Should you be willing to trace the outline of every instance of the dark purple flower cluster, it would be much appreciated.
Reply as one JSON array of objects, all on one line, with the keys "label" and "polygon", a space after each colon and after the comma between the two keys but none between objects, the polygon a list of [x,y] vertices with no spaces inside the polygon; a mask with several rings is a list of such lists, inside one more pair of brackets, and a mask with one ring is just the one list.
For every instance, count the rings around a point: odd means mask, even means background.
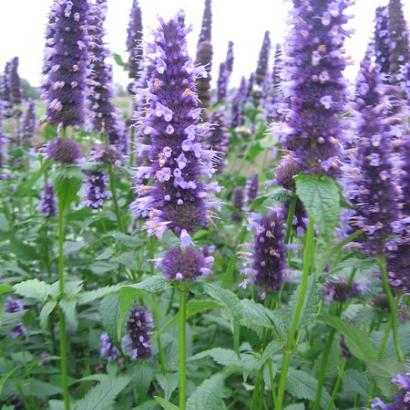
[{"label": "dark purple flower cluster", "polygon": [[62,164],[74,164],[79,162],[82,158],[82,151],[80,145],[74,140],[70,138],[55,138],[47,145],[46,152],[47,159],[53,160]]},{"label": "dark purple flower cluster", "polygon": [[135,307],[131,312],[127,324],[127,334],[122,338],[121,345],[123,351],[131,360],[146,359],[150,358],[152,356],[152,352],[150,342],[150,337],[149,333],[153,329],[154,325],[152,317],[147,313],[143,307]]},{"label": "dark purple flower cluster", "polygon": [[259,176],[260,175],[256,174],[248,181],[247,188],[247,204],[249,205],[256,199],[258,195],[259,185]]},{"label": "dark purple flower cluster", "polygon": [[393,403],[387,404],[379,398],[374,399],[372,402],[372,409],[381,410],[410,410],[410,372],[402,375],[397,375],[393,377],[392,382],[398,387],[400,391],[395,397]]},{"label": "dark purple flower cluster", "polygon": [[11,105],[11,93],[9,77],[10,78],[11,61],[7,61],[5,65],[3,75],[1,79],[1,100],[3,100],[3,104],[9,106]]},{"label": "dark purple flower cluster", "polygon": [[265,31],[264,37],[261,49],[259,55],[257,66],[255,73],[255,80],[257,85],[261,86],[264,84],[269,68],[269,61],[271,49],[271,44],[270,35],[269,31]]},{"label": "dark purple flower cluster", "polygon": [[141,126],[141,134],[150,136],[151,142],[149,153],[151,166],[140,166],[137,171],[137,178],[151,178],[154,182],[153,186],[141,185],[136,188],[138,196],[130,208],[136,217],[150,215],[146,225],[150,234],[155,233],[159,238],[168,228],[178,235],[185,229],[190,233],[207,225],[210,217],[209,209],[215,207],[216,203],[210,196],[210,192],[218,188],[215,184],[205,184],[202,180],[203,176],[211,177],[214,172],[212,162],[214,155],[212,151],[204,150],[199,141],[207,135],[209,129],[204,125],[198,125],[201,113],[195,89],[195,77],[207,74],[202,67],[195,67],[186,50],[186,31],[180,25],[175,18],[167,22],[161,21],[160,29],[154,34],[155,40],[147,49],[151,69],[145,96],[147,103]]},{"label": "dark purple flower cluster", "polygon": [[240,85],[232,99],[231,118],[231,128],[235,128],[243,125],[245,119],[244,114],[244,107],[248,97],[247,94],[247,82],[244,76],[241,79]]},{"label": "dark purple flower cluster", "polygon": [[87,23],[89,7],[87,0],[64,0],[54,3],[51,22],[53,26],[50,30],[52,34],[52,50],[46,64],[48,78],[46,82],[47,116],[48,120],[63,127],[74,126],[81,126],[84,122],[84,101],[86,85],[85,79],[87,64]]},{"label": "dark purple flower cluster", "polygon": [[138,0],[133,0],[133,4],[131,9],[128,28],[127,35],[127,40],[126,44],[129,55],[128,63],[127,65],[129,78],[133,80],[129,89],[133,95],[134,93],[132,84],[140,78],[143,51],[142,42],[143,37],[142,12]]},{"label": "dark purple flower cluster", "polygon": [[34,136],[34,134],[36,126],[36,116],[35,105],[34,101],[30,101],[29,103],[23,119],[22,130],[22,139],[23,143],[27,146],[31,145],[31,141]]},{"label": "dark purple flower cluster", "polygon": [[[7,313],[16,313],[21,312],[24,310],[24,306],[22,302],[20,300],[12,298],[13,297],[7,297],[5,303],[4,307],[4,311]],[[12,338],[16,338],[25,336],[27,333],[27,329],[23,324],[22,322],[15,327],[11,330],[10,335]]]},{"label": "dark purple flower cluster", "polygon": [[8,74],[8,78],[11,100],[11,104],[18,105],[22,103],[22,95],[21,82],[20,77],[18,71],[19,61],[19,57],[14,57],[10,63],[10,69]]},{"label": "dark purple flower cluster", "polygon": [[204,66],[207,72],[207,77],[198,78],[196,83],[197,85],[198,97],[200,101],[201,107],[206,108],[210,106],[211,96],[211,73],[213,53],[213,48],[211,42],[207,41],[203,41],[198,44],[196,59],[195,63],[199,65]]},{"label": "dark purple flower cluster", "polygon": [[217,83],[217,103],[221,103],[222,102],[226,99],[228,90],[229,73],[226,66],[226,62],[222,62],[219,66],[219,69]]},{"label": "dark purple flower cluster", "polygon": [[333,301],[343,303],[347,301],[347,300],[364,293],[366,288],[361,282],[354,280],[350,283],[348,278],[342,277],[344,278],[332,279],[328,280],[323,289],[325,302],[329,304]]},{"label": "dark purple flower cluster", "polygon": [[292,31],[287,43],[289,47],[285,78],[289,84],[290,104],[290,113],[287,132],[283,142],[288,150],[293,151],[302,171],[317,174],[337,175],[340,165],[340,146],[343,139],[343,127],[341,123],[341,116],[343,112],[346,98],[346,83],[343,77],[343,72],[346,66],[346,61],[344,53],[344,41],[347,33],[344,27],[348,20],[344,12],[349,4],[348,0],[325,1],[299,0],[292,13]]},{"label": "dark purple flower cluster", "polygon": [[43,192],[42,192],[38,206],[38,211],[47,217],[54,217],[57,215],[57,211],[56,202],[53,186],[49,181],[47,181]]},{"label": "dark purple flower cluster", "polygon": [[203,42],[211,42],[212,34],[212,7],[211,0],[205,0],[204,13],[203,13],[201,30],[199,36],[198,45]]},{"label": "dark purple flower cluster", "polygon": [[242,221],[243,217],[243,209],[245,201],[245,191],[243,187],[239,186],[235,187],[232,193],[232,204],[236,211],[232,213],[231,218],[232,221],[238,223]]},{"label": "dark purple flower cluster", "polygon": [[212,272],[212,266],[214,258],[211,256],[205,256],[203,252],[190,245],[186,247],[173,247],[165,254],[160,263],[165,277],[170,280],[185,281],[193,281],[202,276],[209,276]]},{"label": "dark purple flower cluster", "polygon": [[244,270],[245,278],[241,285],[244,287],[248,285],[251,280],[255,285],[261,288],[266,293],[279,290],[283,282],[286,265],[286,247],[284,243],[284,221],[282,209],[275,209],[270,211],[266,216],[252,215],[250,222],[250,228],[255,228],[256,232],[254,237],[252,261],[249,267]]},{"label": "dark purple flower cluster", "polygon": [[[0,101],[0,170],[5,167],[6,165],[6,145],[7,137],[4,131],[3,126],[3,114],[4,110],[3,106],[3,102]],[[1,177],[1,170],[0,172],[0,179]]]},{"label": "dark purple flower cluster", "polygon": [[228,72],[228,73],[232,74],[233,70],[234,58],[234,43],[231,41],[229,41],[228,44],[228,48],[225,62],[226,64],[226,69]]},{"label": "dark purple flower cluster", "polygon": [[353,214],[350,222],[351,226],[364,232],[365,236],[361,245],[365,252],[372,255],[383,254],[389,247],[387,243],[394,232],[394,224],[399,214],[398,193],[392,160],[391,130],[385,120],[386,114],[384,92],[381,85],[378,69],[362,66],[361,74],[362,78],[356,105],[357,115],[357,151],[347,168],[346,179],[347,197],[354,207]]},{"label": "dark purple flower cluster", "polygon": [[282,81],[283,64],[282,55],[282,49],[280,44],[276,44],[274,56],[274,64],[272,72],[271,85],[270,90],[270,94],[267,98],[267,105],[266,107],[268,120],[273,121],[280,121],[283,117],[282,113],[284,101],[283,102]]},{"label": "dark purple flower cluster", "polygon": [[224,114],[222,110],[217,110],[211,113],[209,120],[211,128],[210,128],[208,137],[207,137],[205,145],[208,145],[211,150],[215,151],[216,157],[215,170],[219,173],[221,172],[225,164],[225,156],[229,146],[229,132],[226,127]]},{"label": "dark purple flower cluster", "polygon": [[87,98],[89,102],[89,107],[93,115],[92,127],[95,132],[107,133],[108,137],[109,143],[116,146],[125,154],[128,149],[127,134],[123,123],[113,103],[112,76],[112,68],[107,62],[110,53],[106,47],[104,40],[105,33],[104,29],[104,25],[107,7],[106,0],[90,5],[89,20],[89,45],[90,67],[88,81],[89,88]]},{"label": "dark purple flower cluster", "polygon": [[102,208],[106,200],[111,199],[111,192],[107,190],[108,182],[108,176],[104,171],[96,170],[94,171],[87,171],[85,174],[86,176],[82,194],[83,200],[84,205],[93,209],[98,209]]},{"label": "dark purple flower cluster", "polygon": [[110,362],[115,361],[120,357],[120,353],[116,347],[112,342],[109,336],[106,332],[105,332],[100,335],[100,340],[101,344],[100,353],[101,357],[102,357]]},{"label": "dark purple flower cluster", "polygon": [[289,154],[283,157],[278,166],[276,170],[276,175],[275,182],[279,185],[283,187],[288,190],[294,190],[295,184],[294,177],[302,171],[300,165],[296,159],[293,154]]}]

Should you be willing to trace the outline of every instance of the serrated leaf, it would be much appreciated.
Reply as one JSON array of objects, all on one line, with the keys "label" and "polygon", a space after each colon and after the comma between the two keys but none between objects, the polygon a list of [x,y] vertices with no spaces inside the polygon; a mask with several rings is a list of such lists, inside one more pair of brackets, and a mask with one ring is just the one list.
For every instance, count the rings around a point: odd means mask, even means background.
[{"label": "serrated leaf", "polygon": [[285,410],[305,410],[305,407],[303,403],[298,403],[296,404],[292,404],[286,407]]},{"label": "serrated leaf", "polygon": [[206,283],[204,287],[205,292],[212,298],[217,301],[226,308],[229,313],[231,317],[232,328],[234,343],[235,352],[239,352],[240,330],[240,322],[242,318],[242,307],[239,298],[232,292],[226,289],[221,288],[217,285]]},{"label": "serrated leaf", "polygon": [[76,300],[70,299],[64,299],[60,300],[59,305],[65,316],[67,323],[68,327],[72,330],[76,330],[78,326],[78,323],[76,311]]},{"label": "serrated leaf", "polygon": [[41,328],[46,331],[48,324],[48,318],[56,306],[58,301],[52,300],[46,303],[41,310],[39,316]]},{"label": "serrated leaf", "polygon": [[245,353],[238,356],[236,352],[232,350],[223,348],[213,348],[197,354],[190,358],[189,360],[192,361],[201,359],[205,357],[210,357],[217,363],[221,365],[226,367],[230,366],[238,368],[244,371],[251,372],[256,370],[260,368],[259,361],[256,357]]},{"label": "serrated leaf", "polygon": [[159,403],[164,410],[179,410],[179,407],[176,406],[170,402],[169,401],[157,396],[154,396],[155,401]]},{"label": "serrated leaf", "polygon": [[337,184],[335,180],[329,177],[325,176],[310,175],[302,174],[295,177],[296,185],[296,190],[297,194],[303,203],[307,211],[309,216],[313,218],[314,223],[319,227],[320,234],[326,236],[331,236],[338,223],[340,210],[340,192]]},{"label": "serrated leaf", "polygon": [[174,390],[177,388],[178,384],[178,375],[173,373],[169,373],[167,374],[161,374],[156,376],[156,378],[161,387],[164,392],[165,400],[169,400]]},{"label": "serrated leaf", "polygon": [[7,381],[13,374],[18,368],[17,366],[16,368],[15,368],[11,370],[1,377],[0,382],[0,398],[2,395],[2,393],[5,385]]},{"label": "serrated leaf", "polygon": [[221,398],[222,394],[222,390],[225,377],[223,374],[217,374],[204,381],[194,392],[187,402],[187,410],[225,410],[226,406]]},{"label": "serrated leaf", "polygon": [[365,362],[373,362],[377,361],[378,353],[372,342],[365,332],[362,331],[351,324],[337,317],[329,316],[321,316],[320,319],[321,320],[337,330],[345,336],[345,341],[351,353],[359,359]]},{"label": "serrated leaf", "polygon": [[358,394],[362,397],[365,402],[368,398],[369,386],[369,381],[365,373],[358,371],[354,369],[347,369],[344,375],[343,382],[343,391],[347,392],[353,396]]},{"label": "serrated leaf", "polygon": [[99,310],[104,328],[107,332],[113,342],[118,343],[117,335],[117,331],[118,315],[120,303],[118,294],[114,294],[112,295],[107,295],[101,300]]},{"label": "serrated leaf", "polygon": [[249,211],[254,211],[261,207],[268,198],[267,196],[261,196],[263,197],[259,197],[252,201],[252,202],[249,207]]},{"label": "serrated leaf", "polygon": [[96,386],[91,389],[84,398],[75,405],[75,410],[112,410],[114,407],[115,400],[118,395],[130,382],[130,378],[122,376],[113,379],[109,379],[100,383]]},{"label": "serrated leaf", "polygon": [[133,285],[127,285],[128,288],[136,289],[148,292],[149,293],[155,294],[160,293],[169,289],[170,289],[170,283],[165,279],[161,276],[152,276],[145,279],[141,282]]},{"label": "serrated leaf", "polygon": [[[287,389],[291,395],[300,399],[313,400],[315,399],[318,382],[316,378],[305,372],[301,370],[293,369],[289,369],[287,384]],[[323,389],[320,403],[321,407],[325,409],[329,408],[331,409],[335,409],[334,405],[331,403],[331,399],[329,394],[326,389]]]},{"label": "serrated leaf", "polygon": [[31,279],[26,281],[21,282],[13,286],[14,291],[19,295],[28,298],[36,299],[37,300],[44,301],[50,293],[51,287],[50,285],[37,279]]},{"label": "serrated leaf", "polygon": [[100,288],[95,290],[89,291],[85,291],[80,294],[78,304],[81,305],[89,303],[101,298],[109,294],[114,293],[121,289],[122,285],[114,285],[112,286],[108,286]]}]

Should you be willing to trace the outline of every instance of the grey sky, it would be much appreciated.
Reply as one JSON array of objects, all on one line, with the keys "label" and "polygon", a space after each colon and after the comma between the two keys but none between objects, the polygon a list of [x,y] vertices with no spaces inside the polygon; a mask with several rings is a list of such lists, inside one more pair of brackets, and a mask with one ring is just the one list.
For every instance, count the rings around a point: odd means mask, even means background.
[{"label": "grey sky", "polygon": [[[219,63],[225,57],[228,40],[235,42],[235,60],[233,78],[233,84],[238,84],[241,75],[247,75],[255,69],[258,54],[265,30],[270,30],[273,43],[282,41],[286,28],[286,21],[290,0],[213,0],[213,13],[214,77],[216,77]],[[9,59],[16,55],[21,58],[20,69],[21,75],[35,85],[39,85],[44,41],[43,39],[48,13],[52,0],[0,0],[0,35],[2,45],[0,55],[0,68]],[[143,11],[144,31],[157,26],[157,16],[172,17],[181,9],[185,10],[187,23],[194,27],[189,36],[190,49],[193,54],[198,35],[203,9],[203,0],[139,0]],[[357,32],[346,43],[348,53],[355,64],[348,69],[347,76],[352,78],[365,49],[374,25],[373,21],[375,9],[378,5],[386,4],[387,0],[357,0],[349,12],[354,16],[349,26]],[[125,56],[125,42],[129,11],[133,0],[108,0],[108,12],[106,28],[108,33],[107,40],[111,50]],[[126,75],[116,65],[114,74],[116,82],[126,84]],[[410,16],[410,1],[404,0],[407,16]]]}]

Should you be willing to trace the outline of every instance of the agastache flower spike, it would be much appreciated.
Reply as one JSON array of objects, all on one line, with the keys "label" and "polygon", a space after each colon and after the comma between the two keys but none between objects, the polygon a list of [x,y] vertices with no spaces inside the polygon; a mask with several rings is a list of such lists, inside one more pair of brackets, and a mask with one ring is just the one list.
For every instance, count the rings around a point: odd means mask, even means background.
[{"label": "agastache flower spike", "polygon": [[410,74],[406,71],[409,67],[410,61],[410,45],[408,27],[405,19],[401,0],[390,0],[388,5],[389,21],[388,30],[389,28],[389,72],[393,84],[397,85],[406,84],[408,79],[403,76]]},{"label": "agastache flower spike", "polygon": [[362,230],[365,236],[361,245],[365,253],[372,255],[384,254],[388,247],[387,243],[390,237],[395,232],[394,223],[399,213],[398,196],[392,161],[391,130],[384,120],[386,113],[386,105],[377,68],[362,66],[361,75],[364,77],[360,80],[362,84],[356,105],[357,115],[357,129],[358,151],[347,170],[348,186],[347,197],[355,205],[351,222],[352,226]]},{"label": "agastache flower spike", "polygon": [[281,44],[277,44],[275,49],[274,60],[274,64],[272,72],[271,95],[267,97],[268,120],[279,121],[282,119],[283,115],[281,114],[283,102],[282,81],[283,64],[282,57],[282,49],[280,45]]},{"label": "agastache flower spike", "polygon": [[382,7],[378,7],[376,10],[375,25],[374,41],[375,55],[376,63],[378,64],[380,72],[386,75],[389,73],[390,69],[389,54],[389,38],[388,25],[389,23],[388,10],[386,6]]},{"label": "agastache flower spike", "polygon": [[106,0],[102,0],[90,6],[89,29],[89,47],[90,63],[89,86],[87,98],[89,102],[89,107],[92,114],[92,127],[95,132],[107,133],[108,137],[109,143],[118,147],[123,154],[127,153],[128,148],[127,135],[123,122],[113,102],[112,75],[112,67],[107,63],[107,59],[110,55],[109,51],[106,47],[104,40],[105,33],[104,28],[107,6]]},{"label": "agastache flower spike", "polygon": [[11,61],[9,76],[10,92],[11,98],[11,102],[16,105],[17,105],[21,104],[22,100],[21,80],[18,71],[19,61],[19,57],[14,57]]},{"label": "agastache flower spike", "polygon": [[28,146],[31,144],[31,139],[33,138],[36,126],[36,118],[35,105],[34,101],[30,101],[29,103],[23,119],[22,132],[22,139],[24,144]]},{"label": "agastache flower spike", "polygon": [[150,218],[146,225],[150,234],[155,233],[159,238],[168,228],[178,235],[185,229],[190,233],[207,225],[210,218],[209,209],[215,205],[214,201],[209,201],[209,192],[217,188],[213,185],[206,185],[202,180],[203,176],[212,176],[214,172],[212,167],[213,153],[203,149],[199,141],[207,132],[207,128],[199,123],[201,111],[198,107],[198,100],[195,90],[195,77],[206,74],[202,67],[195,67],[189,57],[186,48],[185,32],[176,19],[165,22],[160,19],[161,27],[154,33],[155,41],[147,47],[149,63],[152,67],[146,93],[147,102],[145,113],[141,126],[141,132],[149,136],[152,142],[150,150],[151,166],[143,166],[136,172],[154,180],[154,184],[147,189],[143,186],[137,187],[137,191],[146,192],[135,200],[131,207],[136,217],[149,213]]},{"label": "agastache flower spike", "polygon": [[[24,310],[24,306],[22,302],[20,300],[12,298],[13,297],[7,297],[4,306],[4,311],[7,313],[15,313],[20,312]],[[11,330],[10,335],[13,339],[25,336],[27,333],[27,329],[23,324],[22,322],[15,327]]]},{"label": "agastache flower spike", "polygon": [[229,73],[226,66],[226,62],[224,62],[220,64],[219,69],[217,83],[217,102],[220,103],[222,102],[226,99],[228,88]]},{"label": "agastache flower spike", "polygon": [[47,105],[47,119],[57,125],[67,126],[81,126],[84,122],[84,105],[86,84],[85,79],[87,64],[87,38],[88,0],[63,0],[54,4],[54,22],[52,43],[53,51],[47,64],[50,68],[48,74],[46,95]]},{"label": "agastache flower spike", "polygon": [[0,178],[1,180],[2,176],[1,170],[5,167],[6,163],[6,143],[7,137],[4,131],[3,126],[3,110],[4,110],[3,106],[3,102],[0,101]]},{"label": "agastache flower spike", "polygon": [[38,207],[38,211],[48,218],[50,217],[54,217],[57,215],[57,211],[56,200],[52,183],[47,180],[44,190],[41,195],[40,200]]},{"label": "agastache flower spike", "polygon": [[226,69],[230,75],[233,71],[234,57],[234,43],[231,41],[229,41],[228,44],[228,48],[225,62],[226,64]]},{"label": "agastache flower spike", "polygon": [[82,151],[80,145],[74,140],[70,138],[54,138],[47,146],[46,151],[46,155],[47,159],[53,160],[62,164],[74,164],[79,163],[82,158]]},{"label": "agastache flower spike", "polygon": [[131,312],[127,324],[127,335],[122,338],[121,345],[123,352],[130,357],[131,360],[147,359],[152,356],[152,352],[150,342],[150,333],[154,326],[152,317],[147,313],[143,307],[135,307]]},{"label": "agastache flower spike", "polygon": [[120,354],[118,350],[114,344],[112,342],[109,336],[106,332],[105,332],[100,335],[100,340],[101,344],[100,353],[101,357],[102,357],[109,361],[109,362],[117,360],[120,356]]},{"label": "agastache flower spike", "polygon": [[226,127],[224,114],[222,110],[217,110],[211,113],[209,120],[211,128],[207,137],[205,145],[209,145],[210,149],[215,152],[215,168],[218,173],[221,172],[225,164],[225,156],[229,146],[229,133]]},{"label": "agastache flower spike", "polygon": [[241,126],[244,122],[244,106],[246,102],[247,98],[247,85],[246,78],[242,77],[239,87],[234,96],[232,100],[231,117],[231,127],[234,128]]},{"label": "agastache flower spike", "polygon": [[[130,14],[128,29],[127,34],[127,49],[129,54],[128,65],[127,64],[129,78],[134,82],[140,78],[143,52],[142,45],[143,34],[142,19],[142,14],[140,6],[138,0],[133,0],[132,8]],[[129,89],[133,95],[132,85]]]},{"label": "agastache flower spike", "polygon": [[212,17],[211,0],[205,0],[205,3],[201,29],[198,42],[198,45],[204,41],[211,42],[212,32]]},{"label": "agastache flower spike", "polygon": [[256,229],[253,245],[253,256],[249,267],[245,269],[245,279],[242,286],[246,286],[250,282],[261,289],[264,295],[269,292],[279,290],[283,282],[286,266],[286,247],[284,243],[284,217],[281,209],[272,209],[266,216],[254,215],[251,216],[252,220],[250,225]]},{"label": "agastache flower spike", "polygon": [[353,281],[349,284],[349,278],[342,277],[344,278],[330,279],[328,280],[323,289],[325,297],[325,302],[329,304],[334,301],[342,303],[346,302],[347,300],[359,295],[363,294],[365,291],[365,286],[358,281]]},{"label": "agastache flower spike", "polygon": [[111,193],[107,190],[108,182],[108,178],[107,174],[103,171],[96,170],[96,171],[86,171],[85,185],[82,192],[84,205],[89,207],[93,209],[98,209],[102,208],[106,200],[111,198]]},{"label": "agastache flower spike", "polygon": [[258,195],[259,185],[259,178],[258,174],[256,174],[248,181],[247,190],[247,204],[249,205],[256,199]]},{"label": "agastache flower spike", "polygon": [[2,85],[1,94],[1,99],[6,103],[11,104],[12,99],[11,98],[10,79],[11,61],[7,61],[5,65],[3,74],[2,78],[2,82],[1,87]]},{"label": "agastache flower spike", "polygon": [[342,132],[343,128],[340,118],[344,111],[346,87],[343,72],[346,66],[346,61],[343,48],[344,41],[347,34],[343,26],[348,20],[344,13],[349,1],[345,0],[326,1],[300,0],[292,13],[292,31],[287,42],[289,59],[286,64],[286,72],[285,77],[289,84],[290,100],[290,110],[287,134],[284,141],[285,148],[293,152],[303,172],[318,174],[337,175],[339,167],[340,144],[343,138]]},{"label": "agastache flower spike", "polygon": [[257,66],[255,73],[255,78],[256,82],[260,87],[264,84],[267,73],[268,72],[269,60],[271,49],[271,44],[270,35],[269,31],[265,31],[264,37],[261,49],[259,55]]},{"label": "agastache flower spike", "polygon": [[392,382],[398,387],[399,393],[394,397],[394,401],[388,404],[383,402],[380,398],[375,398],[372,402],[371,408],[377,410],[410,410],[410,372],[402,375],[397,375],[392,378]]},{"label": "agastache flower spike", "polygon": [[245,199],[245,191],[243,187],[239,186],[233,190],[232,197],[232,203],[233,207],[237,210],[231,215],[231,220],[234,222],[238,223],[242,221],[243,217],[242,212],[243,214],[243,210]]}]

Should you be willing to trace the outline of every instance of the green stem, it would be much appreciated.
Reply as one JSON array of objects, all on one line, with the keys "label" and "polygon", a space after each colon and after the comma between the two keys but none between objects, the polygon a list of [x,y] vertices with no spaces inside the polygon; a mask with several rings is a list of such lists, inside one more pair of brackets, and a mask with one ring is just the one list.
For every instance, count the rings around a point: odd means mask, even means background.
[{"label": "green stem", "polygon": [[312,258],[312,254],[314,243],[314,223],[312,218],[309,218],[308,226],[306,235],[305,248],[303,262],[303,270],[301,286],[295,311],[293,317],[285,349],[281,372],[275,409],[278,410],[282,410],[287,379],[288,370],[290,361],[295,345],[296,337],[300,323],[300,319],[303,308],[308,287],[308,281],[311,268]]},{"label": "green stem", "polygon": [[391,321],[391,326],[393,335],[393,339],[397,356],[400,362],[403,363],[404,361],[404,357],[400,342],[398,330],[397,304],[395,300],[391,289],[389,283],[388,275],[386,267],[386,258],[381,256],[377,258],[378,263],[382,272],[383,285],[390,309]]},{"label": "green stem", "polygon": [[276,402],[276,395],[274,381],[273,370],[272,359],[269,359],[268,364],[269,377],[270,381],[271,388],[272,402],[272,406],[274,406]]},{"label": "green stem", "polygon": [[113,167],[111,163],[109,163],[108,166],[109,180],[111,193],[114,206],[115,213],[117,218],[117,222],[120,230],[123,234],[125,231],[122,220],[116,192],[115,185],[115,178],[113,170]]},{"label": "green stem", "polygon": [[[66,332],[66,322],[64,313],[60,307],[59,313],[60,349],[61,371],[62,386],[64,401],[64,406],[65,410],[70,410],[70,402],[68,376],[68,354]],[[64,277],[64,254],[63,250],[64,240],[64,204],[60,201],[58,209],[58,271],[59,293],[60,302],[64,297],[65,288]]]},{"label": "green stem", "polygon": [[285,244],[288,244],[291,236],[293,225],[293,221],[295,213],[297,198],[296,194],[292,194],[292,195],[289,201],[286,232],[284,242],[285,240]]},{"label": "green stem", "polygon": [[184,285],[180,291],[179,306],[179,329],[178,333],[179,347],[179,410],[186,410],[186,331],[187,301],[187,290]]},{"label": "green stem", "polygon": [[164,352],[162,345],[161,338],[159,331],[160,326],[159,313],[159,309],[157,297],[153,294],[153,311],[156,339],[159,354],[161,371],[164,374],[166,371],[166,360]]},{"label": "green stem", "polygon": [[332,407],[332,402],[333,404],[341,386],[347,361],[345,358],[342,362],[341,366],[338,373],[337,379],[331,394],[331,399],[326,409],[326,410],[330,410]]}]

